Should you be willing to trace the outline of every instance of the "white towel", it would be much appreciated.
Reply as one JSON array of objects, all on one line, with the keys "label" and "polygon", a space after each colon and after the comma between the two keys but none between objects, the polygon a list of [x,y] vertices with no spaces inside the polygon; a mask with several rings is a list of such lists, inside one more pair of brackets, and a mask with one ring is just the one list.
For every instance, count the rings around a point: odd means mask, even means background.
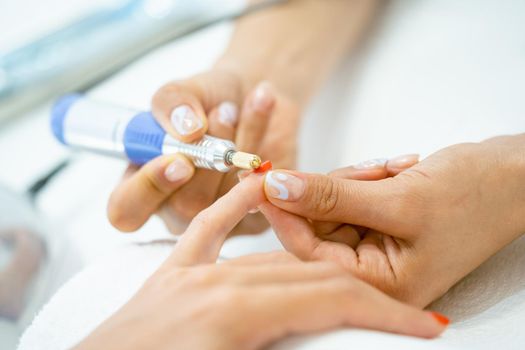
[{"label": "white towel", "polygon": [[[499,347],[506,349],[522,349],[525,342],[525,333],[522,328],[525,323],[525,267],[525,238],[521,238],[488,261],[453,288],[440,300],[431,307],[450,316],[453,323],[441,338],[430,341],[401,336],[361,330],[341,330],[308,337],[294,337],[276,345],[275,349],[311,349],[358,348],[419,349],[453,348],[464,349],[494,349]],[[66,349],[76,344],[100,323],[127,301],[143,282],[169,254],[171,246],[165,243],[152,243],[140,245],[130,245],[100,260],[78,274],[63,286],[37,316],[21,339],[19,350]],[[267,234],[266,239],[272,238]]]}]

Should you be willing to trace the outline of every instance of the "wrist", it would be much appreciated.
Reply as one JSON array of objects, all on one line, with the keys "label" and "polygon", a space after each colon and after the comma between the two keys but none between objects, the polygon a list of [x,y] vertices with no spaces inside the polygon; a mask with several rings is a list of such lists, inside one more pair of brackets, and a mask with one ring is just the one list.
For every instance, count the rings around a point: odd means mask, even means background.
[{"label": "wrist", "polygon": [[239,82],[243,95],[247,95],[256,85],[262,81],[268,81],[275,87],[277,91],[293,101],[301,110],[308,101],[308,91],[313,87],[306,84],[298,84],[302,81],[298,77],[294,77],[288,66],[288,70],[282,62],[286,59],[273,56],[272,59],[263,59],[268,55],[264,53],[252,56],[252,53],[244,53],[239,55],[231,53],[225,53],[215,64],[213,68],[235,76]]},{"label": "wrist", "polygon": [[285,95],[302,109],[318,87],[332,70],[355,45],[372,17],[379,0],[335,1],[301,0],[288,2],[247,16],[238,21],[230,42],[223,56],[217,61],[216,68],[231,71],[241,77],[246,89],[250,89],[261,80],[266,80],[273,84],[279,92]]}]

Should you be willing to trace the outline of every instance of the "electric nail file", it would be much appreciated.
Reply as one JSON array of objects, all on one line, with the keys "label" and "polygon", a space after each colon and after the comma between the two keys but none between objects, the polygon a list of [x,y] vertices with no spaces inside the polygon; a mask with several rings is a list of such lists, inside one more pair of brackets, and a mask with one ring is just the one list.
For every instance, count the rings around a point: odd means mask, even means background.
[{"label": "electric nail file", "polygon": [[51,128],[56,138],[65,145],[117,157],[126,158],[134,164],[141,165],[160,155],[179,153],[183,154],[193,161],[196,167],[211,169],[226,172],[232,167],[247,169],[257,169],[262,164],[259,156],[243,152],[236,151],[235,144],[228,140],[221,139],[206,135],[201,140],[190,144],[179,141],[167,134],[156,121],[150,112],[142,112],[91,100],[81,95],[71,94],[60,98],[52,108],[51,119]]}]

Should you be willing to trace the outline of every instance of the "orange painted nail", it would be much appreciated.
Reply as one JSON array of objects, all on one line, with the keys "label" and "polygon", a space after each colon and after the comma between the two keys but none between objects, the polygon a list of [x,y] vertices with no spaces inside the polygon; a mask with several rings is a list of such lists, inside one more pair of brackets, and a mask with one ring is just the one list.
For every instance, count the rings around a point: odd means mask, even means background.
[{"label": "orange painted nail", "polygon": [[437,312],[431,312],[431,314],[438,322],[444,326],[447,326],[450,322],[450,320],[445,316]]},{"label": "orange painted nail", "polygon": [[271,161],[267,160],[268,161],[265,161],[257,168],[252,172],[256,173],[264,173],[272,169],[272,165]]}]

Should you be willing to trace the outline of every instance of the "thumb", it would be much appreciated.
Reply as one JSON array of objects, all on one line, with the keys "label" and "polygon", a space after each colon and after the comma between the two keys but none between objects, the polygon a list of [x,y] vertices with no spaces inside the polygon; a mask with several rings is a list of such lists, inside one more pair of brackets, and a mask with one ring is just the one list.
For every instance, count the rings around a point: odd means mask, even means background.
[{"label": "thumb", "polygon": [[364,226],[379,230],[392,229],[391,225],[399,219],[400,211],[404,206],[399,204],[403,200],[404,186],[394,178],[389,178],[377,181],[364,181],[345,179],[315,174],[309,174],[280,170],[268,172],[265,177],[264,186],[265,195],[272,204],[286,211],[314,220],[346,223]]}]

